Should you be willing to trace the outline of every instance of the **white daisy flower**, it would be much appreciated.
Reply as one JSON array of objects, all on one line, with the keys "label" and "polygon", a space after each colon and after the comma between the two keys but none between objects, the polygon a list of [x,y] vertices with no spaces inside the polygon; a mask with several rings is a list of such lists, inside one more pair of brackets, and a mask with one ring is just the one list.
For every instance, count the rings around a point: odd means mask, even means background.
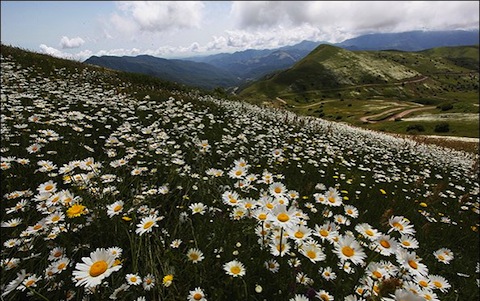
[{"label": "white daisy flower", "polygon": [[125,278],[128,284],[131,285],[140,285],[142,282],[142,280],[140,276],[136,274],[134,274],[128,273],[130,274],[126,274]]},{"label": "white daisy flower", "polygon": [[158,227],[157,221],[158,219],[159,218],[155,215],[149,215],[149,216],[142,218],[141,222],[138,225],[137,223],[137,228],[135,232],[141,236],[142,235],[148,232],[152,232],[153,227]]},{"label": "white daisy flower", "polygon": [[233,260],[229,262],[224,264],[223,267],[227,274],[234,277],[240,277],[245,275],[246,273],[245,265],[237,260]]},{"label": "white daisy flower", "polygon": [[108,251],[103,248],[97,248],[95,251],[91,252],[89,257],[83,257],[82,259],[83,263],[77,263],[74,270],[72,274],[75,277],[72,279],[76,282],[76,286],[84,286],[88,288],[98,286],[102,281],[102,280],[111,275],[111,273],[119,270],[122,265],[116,264],[115,257]]}]

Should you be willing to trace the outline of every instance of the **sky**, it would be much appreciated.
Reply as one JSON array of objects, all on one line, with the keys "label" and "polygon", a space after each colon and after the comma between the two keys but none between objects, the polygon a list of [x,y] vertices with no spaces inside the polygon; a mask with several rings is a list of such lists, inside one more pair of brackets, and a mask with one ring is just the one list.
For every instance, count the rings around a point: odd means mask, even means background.
[{"label": "sky", "polygon": [[143,54],[166,58],[178,58],[219,53],[231,53],[248,49],[270,49],[298,43],[304,40],[335,43],[364,34],[400,32],[415,30],[479,30],[479,1],[1,1],[1,43],[64,58],[82,61],[93,55],[133,56]]}]

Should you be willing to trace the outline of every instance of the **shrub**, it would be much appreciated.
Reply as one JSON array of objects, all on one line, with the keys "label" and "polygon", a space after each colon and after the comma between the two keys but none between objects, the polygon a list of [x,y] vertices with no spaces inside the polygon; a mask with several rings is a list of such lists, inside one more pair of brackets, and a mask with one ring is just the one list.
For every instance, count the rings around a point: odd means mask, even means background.
[{"label": "shrub", "polygon": [[444,133],[449,132],[449,124],[446,122],[441,122],[435,126],[434,131],[438,133]]},{"label": "shrub", "polygon": [[410,124],[412,125],[408,125],[406,131],[409,132],[424,132],[425,130],[424,126],[420,124]]},{"label": "shrub", "polygon": [[441,109],[443,111],[447,111],[453,108],[453,105],[450,103],[443,103],[445,104],[438,105],[437,108]]}]

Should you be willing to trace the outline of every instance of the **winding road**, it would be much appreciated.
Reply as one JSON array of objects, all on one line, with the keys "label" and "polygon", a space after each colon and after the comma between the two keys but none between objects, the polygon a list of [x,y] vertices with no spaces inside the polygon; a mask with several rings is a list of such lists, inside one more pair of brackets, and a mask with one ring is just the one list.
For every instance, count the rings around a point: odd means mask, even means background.
[{"label": "winding road", "polygon": [[[392,121],[397,120],[404,117],[413,112],[424,110],[428,110],[436,108],[435,106],[423,106],[415,108],[410,108],[401,112],[393,114],[389,114],[406,108],[394,108],[374,115],[366,116],[361,117],[360,120],[365,123],[376,123],[382,121]],[[379,117],[382,116],[386,116],[380,120],[371,120],[369,119],[374,119]]]}]

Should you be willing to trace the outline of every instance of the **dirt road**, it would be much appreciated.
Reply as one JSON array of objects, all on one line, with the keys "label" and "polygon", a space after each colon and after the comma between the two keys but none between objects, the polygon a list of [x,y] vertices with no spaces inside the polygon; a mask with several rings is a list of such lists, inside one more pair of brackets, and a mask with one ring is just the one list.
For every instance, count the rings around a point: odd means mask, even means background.
[{"label": "dirt road", "polygon": [[404,111],[394,115],[389,118],[388,117],[388,121],[394,121],[395,119],[399,119],[404,117],[411,113],[416,111],[427,110],[437,108],[434,106],[426,106],[424,107],[414,108],[407,110]]},{"label": "dirt road", "polygon": [[[360,120],[365,123],[375,123],[383,121],[394,121],[394,120],[402,118],[413,112],[424,110],[434,109],[436,107],[434,106],[420,106],[422,107],[411,108],[404,110],[405,108],[394,108],[374,115],[366,116],[361,117]],[[376,121],[374,120],[369,120],[382,116],[385,115],[385,118],[381,120]],[[390,116],[388,114],[392,113],[399,110],[403,110],[402,112],[397,113]]]}]

